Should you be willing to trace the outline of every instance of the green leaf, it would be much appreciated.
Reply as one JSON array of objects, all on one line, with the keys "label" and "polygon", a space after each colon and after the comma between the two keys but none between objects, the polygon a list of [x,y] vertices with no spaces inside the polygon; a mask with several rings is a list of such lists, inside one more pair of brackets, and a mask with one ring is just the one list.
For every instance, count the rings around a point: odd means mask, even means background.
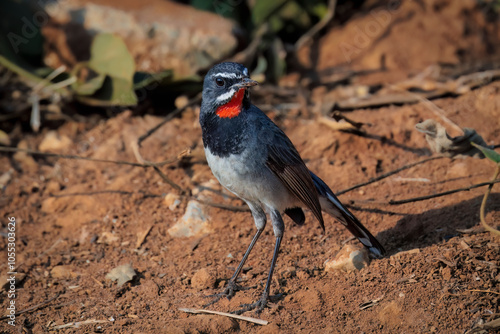
[{"label": "green leaf", "polygon": [[309,8],[309,12],[314,15],[321,19],[328,13],[328,7],[326,4],[322,3],[317,3],[312,6],[312,8]]},{"label": "green leaf", "polygon": [[256,0],[254,5],[251,10],[253,23],[257,26],[267,21],[272,16],[276,15],[276,12],[279,12],[279,8],[288,0],[267,1],[269,0]]},{"label": "green leaf", "polygon": [[471,142],[471,146],[472,145],[481,151],[485,156],[486,157],[496,163],[500,163],[500,154],[493,150],[476,144],[477,143]]},{"label": "green leaf", "polygon": [[91,96],[87,96],[77,95],[76,98],[83,103],[93,106],[129,106],[137,104],[137,97],[129,82],[121,78],[113,78],[106,76],[102,86],[96,93]]},{"label": "green leaf", "polygon": [[99,74],[93,78],[83,83],[77,82],[73,85],[74,90],[76,94],[81,95],[92,95],[102,87],[106,76],[105,74]]},{"label": "green leaf", "polygon": [[91,51],[91,56],[89,62],[89,67],[99,73],[108,75],[114,78],[120,78],[128,82],[132,85],[133,76],[135,71],[135,63],[125,44],[121,38],[112,34],[104,33],[96,36],[92,42]]},{"label": "green leaf", "polygon": [[133,79],[135,70],[135,63],[125,44],[121,38],[112,34],[104,33],[96,36],[93,41],[91,47],[91,56],[89,62],[80,64],[82,67],[87,66],[92,71],[96,73],[88,80],[75,86],[76,98],[83,103],[95,106],[128,106],[137,104],[137,96],[135,95]]},{"label": "green leaf", "polygon": [[145,72],[135,72],[133,79],[133,88],[137,90],[150,85],[153,83],[160,83],[167,78],[173,78],[173,74],[174,74],[172,70],[165,70],[158,73],[153,73],[153,74]]}]

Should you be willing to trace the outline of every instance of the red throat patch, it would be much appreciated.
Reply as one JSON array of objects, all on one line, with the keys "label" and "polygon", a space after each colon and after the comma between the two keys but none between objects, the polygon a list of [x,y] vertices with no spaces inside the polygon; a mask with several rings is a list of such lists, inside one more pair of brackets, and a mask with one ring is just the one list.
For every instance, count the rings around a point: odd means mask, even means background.
[{"label": "red throat patch", "polygon": [[219,117],[224,118],[231,118],[235,117],[239,115],[241,111],[243,98],[244,98],[245,90],[244,88],[240,88],[233,96],[231,100],[227,103],[217,108],[216,113]]}]

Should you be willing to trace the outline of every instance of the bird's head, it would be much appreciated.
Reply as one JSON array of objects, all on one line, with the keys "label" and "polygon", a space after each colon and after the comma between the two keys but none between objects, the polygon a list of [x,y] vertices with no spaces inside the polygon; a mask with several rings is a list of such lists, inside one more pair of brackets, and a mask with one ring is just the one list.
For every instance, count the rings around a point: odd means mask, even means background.
[{"label": "bird's head", "polygon": [[202,112],[209,113],[213,112],[218,116],[222,118],[232,118],[239,115],[244,104],[249,102],[249,97],[248,88],[259,84],[249,78],[248,69],[244,66],[240,64],[231,62],[225,62],[214,66],[207,74],[204,80],[202,99]]}]

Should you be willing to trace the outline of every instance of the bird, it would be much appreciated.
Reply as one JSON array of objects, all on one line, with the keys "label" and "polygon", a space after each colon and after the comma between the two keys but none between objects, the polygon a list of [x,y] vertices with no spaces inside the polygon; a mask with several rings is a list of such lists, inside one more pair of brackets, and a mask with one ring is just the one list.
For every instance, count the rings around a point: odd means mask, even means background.
[{"label": "bird", "polygon": [[283,131],[262,111],[251,103],[249,89],[259,83],[250,79],[248,69],[242,64],[231,62],[224,62],[215,65],[208,71],[204,79],[199,120],[202,131],[202,139],[207,162],[213,174],[220,184],[245,202],[250,209],[257,230],[241,261],[222,292],[208,297],[213,297],[213,301],[205,305],[205,307],[215,303],[224,297],[231,299],[238,290],[247,290],[236,282],[249,255],[264,229],[269,215],[275,237],[275,246],[265,287],[262,296],[254,303],[240,305],[241,309],[233,312],[239,314],[252,310],[259,314],[271,302],[270,286],[285,228],[282,214],[289,216],[296,224],[301,225],[305,222],[304,208],[310,209],[324,231],[323,210],[341,223],[378,259],[386,253],[383,246],[337,198],[331,189],[321,179],[308,169],[295,147]]}]

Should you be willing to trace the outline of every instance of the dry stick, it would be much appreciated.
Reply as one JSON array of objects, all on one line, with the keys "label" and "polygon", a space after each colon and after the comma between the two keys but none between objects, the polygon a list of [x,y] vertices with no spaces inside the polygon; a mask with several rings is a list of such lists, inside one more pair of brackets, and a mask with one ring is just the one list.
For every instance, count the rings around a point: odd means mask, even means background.
[{"label": "dry stick", "polygon": [[166,116],[165,119],[154,127],[149,130],[143,135],[138,138],[137,144],[140,148],[142,142],[150,136],[155,132],[161,127],[175,117],[180,114],[186,109],[191,106],[200,102],[201,102],[201,94],[198,94],[197,96],[189,100],[186,105],[173,111]]},{"label": "dry stick", "polygon": [[[36,151],[37,150],[24,149],[12,147],[0,147],[0,151],[7,152],[22,152],[33,155],[37,155],[67,159],[83,160],[95,162],[108,163],[112,163],[122,165],[128,165],[138,167],[142,167],[147,168],[153,166],[150,164],[144,164],[133,162],[117,160],[118,161],[103,159],[98,159],[90,158],[74,155],[56,154],[56,153]],[[160,166],[178,161],[178,157],[170,159],[154,164]]]},{"label": "dry stick", "polygon": [[[492,227],[486,222],[485,215],[485,210],[487,199],[490,193],[493,186],[493,183],[491,183],[488,187],[484,196],[482,202],[480,209],[480,220],[484,228],[490,232],[495,235],[500,236],[500,231]],[[497,179],[500,173],[500,163],[498,163],[493,177],[492,182],[495,182]]]},{"label": "dry stick", "polygon": [[0,147],[0,151],[9,152],[24,152],[33,155],[38,155],[54,157],[68,159],[83,160],[95,162],[108,163],[112,163],[122,165],[131,165],[129,166],[148,168],[153,167],[155,170],[163,179],[166,182],[174,188],[182,193],[185,191],[180,186],[176,184],[172,181],[164,174],[159,170],[158,166],[162,166],[168,164],[178,161],[184,154],[182,153],[175,158],[168,159],[161,162],[155,163],[149,162],[141,163],[125,161],[117,161],[104,159],[100,159],[88,158],[75,155],[69,155],[59,154],[48,152],[43,152],[27,149],[23,149],[11,147]]},{"label": "dry stick", "polygon": [[[185,190],[183,189],[164,174],[158,167],[160,166],[156,164],[156,163],[148,161],[145,160],[140,153],[139,144],[138,142],[131,142],[131,147],[134,154],[136,158],[140,163],[145,164],[146,164],[153,167],[156,173],[166,182],[171,186],[182,194],[184,194]],[[179,160],[184,156],[188,154],[189,154],[189,152],[185,150],[178,155],[177,158]]]},{"label": "dry stick", "polygon": [[500,295],[500,292],[497,292],[489,290],[485,290],[473,289],[469,289],[471,290],[467,290],[471,292],[475,292],[490,293]]},{"label": "dry stick", "polygon": [[[484,81],[484,77],[487,76],[490,82],[500,78],[500,70],[489,70],[491,71],[478,72],[465,76],[463,76],[452,82],[448,86],[451,84],[461,84],[457,87],[448,87],[445,85],[439,87],[431,91],[426,91],[420,94],[406,91],[399,94],[376,95],[368,99],[350,99],[337,102],[337,107],[343,109],[356,109],[374,107],[378,107],[390,104],[406,104],[419,102],[423,98],[428,100],[438,98],[448,93],[459,95],[461,95],[468,89],[472,89],[481,85]],[[400,89],[404,90],[404,87],[397,87],[398,83],[390,86],[396,89]],[[463,82],[467,80],[470,82]],[[418,87],[423,89],[423,87]]]},{"label": "dry stick", "polygon": [[[89,196],[103,194],[111,194],[113,193],[123,195],[132,195],[135,193],[134,192],[118,190],[100,190],[98,191],[84,192],[80,192],[61,194],[57,194],[49,193],[50,198],[51,197],[58,198],[74,196]],[[156,195],[154,195],[158,197],[160,196]],[[148,195],[152,195],[154,194],[150,194]]]},{"label": "dry stick", "polygon": [[337,0],[329,0],[327,12],[325,16],[315,25],[312,28],[299,38],[295,44],[294,49],[297,51],[310,40],[330,22],[334,18]]},{"label": "dry stick", "polygon": [[237,206],[222,204],[204,200],[196,198],[197,197],[192,197],[193,199],[202,204],[210,206],[227,210],[231,211],[242,212],[248,212],[251,210],[246,206]]},{"label": "dry stick", "polygon": [[61,325],[55,326],[50,328],[50,330],[56,330],[73,327],[76,328],[81,327],[79,326],[85,325],[101,323],[106,323],[110,321],[108,320],[102,320],[90,319],[88,320],[87,320],[79,322],[73,322]]},{"label": "dry stick", "polygon": [[438,117],[443,121],[455,129],[459,133],[463,133],[463,131],[457,124],[452,121],[445,115],[445,111],[439,107],[431,101],[426,97],[416,93],[397,87],[393,85],[388,86],[392,88],[401,91],[409,96],[413,96],[422,103]]},{"label": "dry stick", "polygon": [[353,186],[344,190],[337,192],[336,195],[338,196],[356,189],[376,182],[395,174],[399,172],[429,161],[435,160],[443,158],[442,156],[435,156],[437,157],[432,157],[419,161],[406,165],[394,170],[371,179],[367,181]]},{"label": "dry stick", "polygon": [[472,189],[481,187],[495,184],[496,183],[500,183],[500,179],[497,179],[497,180],[486,182],[481,183],[477,184],[467,187],[455,189],[436,194],[418,197],[408,199],[400,200],[391,200],[388,202],[383,204],[395,205],[399,205],[409,203],[426,200],[438,197],[440,197],[459,192],[464,191],[468,191]]},{"label": "dry stick", "polygon": [[[43,302],[29,308],[19,311],[14,314],[16,316],[25,313],[37,310],[43,307],[49,303],[53,301],[58,298],[61,294],[60,292],[53,297]],[[0,321],[9,318],[9,316],[4,316],[0,318]]]},{"label": "dry stick", "polygon": [[161,178],[172,187],[178,191],[182,194],[186,193],[186,190],[181,187],[168,178],[157,166],[153,166],[154,169]]},{"label": "dry stick", "polygon": [[179,308],[179,310],[184,312],[196,314],[199,313],[214,314],[228,317],[236,319],[242,320],[261,325],[267,325],[268,321],[260,319],[244,316],[234,314],[230,313],[221,312],[208,310],[200,309]]}]

